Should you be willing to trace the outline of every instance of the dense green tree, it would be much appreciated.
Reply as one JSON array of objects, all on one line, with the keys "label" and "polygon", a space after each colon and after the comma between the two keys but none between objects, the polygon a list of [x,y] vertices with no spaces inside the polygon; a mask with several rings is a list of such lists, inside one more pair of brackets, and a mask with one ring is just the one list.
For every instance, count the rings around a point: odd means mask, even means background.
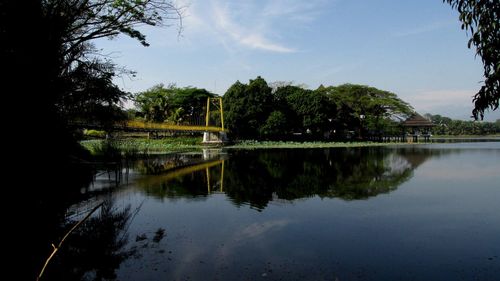
[{"label": "dense green tree", "polygon": [[490,109],[496,110],[499,106],[500,94],[500,7],[500,1],[492,0],[442,0],[448,3],[455,9],[457,9],[460,14],[459,18],[462,23],[462,28],[469,32],[470,30],[470,38],[468,44],[469,49],[473,44],[476,48],[476,52],[482,59],[484,67],[484,84],[476,94],[474,98],[474,108],[472,112],[475,119],[483,119],[485,110]]},{"label": "dense green tree", "polygon": [[361,135],[365,131],[370,131],[379,134],[386,129],[387,125],[391,123],[387,120],[399,119],[400,120],[406,117],[413,112],[413,108],[409,104],[398,98],[396,94],[369,86],[350,84],[345,84],[340,86],[323,88],[318,90],[325,91],[332,101],[337,107],[339,112],[337,122],[341,122],[345,127],[344,129],[351,129],[358,127]]},{"label": "dense green tree", "polygon": [[397,121],[403,119],[413,112],[412,106],[398,98],[396,94],[367,86],[347,84],[335,87],[327,87],[321,86],[315,90],[310,90],[284,82],[274,83],[272,88],[268,87],[264,80],[259,77],[255,80],[251,80],[249,86],[238,81],[229,88],[224,97],[227,124],[234,138],[271,138],[279,136],[281,138],[291,138],[293,133],[306,134],[316,139],[320,139],[324,137],[337,138],[345,138],[349,131],[358,131],[360,136],[368,133],[372,134],[394,133],[398,130]]},{"label": "dense green tree", "polygon": [[206,112],[205,113],[206,108],[207,98],[216,96],[212,93],[211,93],[205,89],[203,89],[192,87],[187,87],[185,88],[177,88],[175,89],[172,101],[172,108],[173,106],[177,112],[180,108],[182,113],[178,114],[180,118],[176,122],[187,122],[187,124],[203,124]]},{"label": "dense green tree", "polygon": [[161,122],[168,121],[177,124],[184,122],[184,121],[191,125],[200,123],[205,115],[206,103],[208,97],[214,97],[214,95],[206,90],[192,87],[179,88],[172,84],[166,87],[161,83],[145,91],[136,94],[134,100],[140,115],[142,115],[146,121],[155,122]]},{"label": "dense green tree", "polygon": [[229,129],[233,138],[244,132],[243,126],[245,126],[243,118],[245,114],[245,102],[244,98],[247,85],[240,82],[241,81],[237,81],[232,85],[230,86],[224,95],[223,103],[225,115],[226,125]]},{"label": "dense green tree", "polygon": [[266,122],[273,108],[273,102],[272,89],[268,86],[266,81],[262,77],[258,76],[255,80],[250,80],[248,85],[238,81],[231,86],[226,92],[224,96],[224,106],[225,118],[227,126],[230,130],[233,137],[240,138],[254,138],[259,137],[260,131],[260,126]]},{"label": "dense green tree", "polygon": [[174,92],[174,85],[169,85],[166,89],[163,84],[158,84],[147,90],[143,92],[137,93],[134,99],[134,102],[140,113],[145,119],[146,121],[155,122],[161,122],[165,121],[168,117],[170,112],[169,111],[172,107],[173,98]]},{"label": "dense green tree", "polygon": [[320,135],[328,130],[332,120],[335,116],[335,106],[331,103],[326,94],[320,91],[314,91],[295,87],[295,91],[291,94],[287,96],[287,101],[290,107],[294,112],[298,122],[293,130],[304,133],[309,132],[316,136]]},{"label": "dense green tree", "polygon": [[290,106],[290,97],[297,92],[301,92],[304,90],[301,87],[292,85],[292,83],[286,83],[282,82],[284,83],[279,83],[277,87],[273,90],[274,108],[283,113],[287,121],[283,135],[287,133],[291,133],[298,128],[301,128],[301,121],[298,116],[296,111]]},{"label": "dense green tree", "polygon": [[81,61],[68,75],[65,88],[68,90],[67,94],[61,96],[56,104],[61,116],[64,120],[83,122],[100,123],[106,127],[110,127],[117,121],[126,119],[127,115],[121,108],[122,103],[129,97],[129,94],[120,90],[112,81],[114,75],[114,66],[109,62],[104,63],[96,60],[90,61]]},{"label": "dense green tree", "polygon": [[267,138],[274,138],[283,137],[287,132],[287,126],[288,122],[284,114],[280,111],[273,111],[269,116],[266,121],[259,129],[260,135]]}]

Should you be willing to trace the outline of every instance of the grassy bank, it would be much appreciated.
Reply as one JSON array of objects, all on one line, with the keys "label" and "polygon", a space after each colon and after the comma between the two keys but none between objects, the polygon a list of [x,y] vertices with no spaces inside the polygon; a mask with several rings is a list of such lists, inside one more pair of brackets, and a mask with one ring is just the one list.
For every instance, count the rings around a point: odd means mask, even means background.
[{"label": "grassy bank", "polygon": [[493,135],[433,135],[432,138],[435,139],[495,139],[500,138],[500,134],[495,134]]},{"label": "grassy bank", "polygon": [[383,143],[375,142],[302,142],[280,141],[250,141],[242,141],[235,144],[227,147],[228,148],[243,149],[254,149],[277,148],[327,148],[360,147],[380,146],[399,145],[403,145],[408,143],[398,142],[387,142]]},{"label": "grassy bank", "polygon": [[[188,151],[196,151],[207,147],[201,143],[201,137],[196,137],[176,137],[160,139],[144,139],[136,138],[111,140],[112,146],[123,154],[157,154]],[[264,141],[246,140],[244,141],[239,141],[233,144],[225,146],[225,148],[232,149],[261,149],[284,148],[319,148],[364,147],[381,146],[414,144],[416,143],[398,142],[387,142],[383,143],[375,142],[306,142],[280,141]],[[82,145],[94,154],[99,154],[100,150],[106,141],[104,140],[86,140],[81,142]],[[495,139],[500,138],[500,135],[480,136],[467,136],[433,136],[433,140],[440,139]],[[424,144],[422,141],[420,144]]]},{"label": "grassy bank", "polygon": [[[201,143],[201,138],[197,137],[177,137],[175,138],[153,139],[120,139],[110,141],[114,149],[126,155],[131,154],[135,155],[140,154],[157,154],[200,150],[207,147]],[[383,143],[375,142],[304,142],[282,141],[264,141],[247,140],[243,141],[239,141],[234,144],[225,146],[225,148],[232,149],[261,149],[284,148],[329,148],[386,146],[393,145],[404,145],[409,143],[399,142],[387,142]],[[97,155],[102,153],[103,144],[105,144],[106,140],[85,140],[80,143],[93,154]]]},{"label": "grassy bank", "polygon": [[[155,154],[176,152],[183,151],[201,150],[203,147],[200,137],[174,137],[176,138],[152,139],[121,139],[111,140],[112,146],[122,153],[125,154]],[[93,154],[99,154],[106,140],[85,140],[80,143]]]}]

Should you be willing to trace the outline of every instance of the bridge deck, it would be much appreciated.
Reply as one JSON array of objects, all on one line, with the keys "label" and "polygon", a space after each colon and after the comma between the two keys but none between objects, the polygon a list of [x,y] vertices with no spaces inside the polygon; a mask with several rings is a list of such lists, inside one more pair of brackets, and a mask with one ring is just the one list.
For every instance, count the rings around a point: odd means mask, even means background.
[{"label": "bridge deck", "polygon": [[[162,123],[154,123],[138,121],[129,121],[122,123],[117,123],[111,127],[115,130],[130,131],[143,131],[147,132],[154,131],[158,132],[163,131],[167,132],[170,131],[180,131],[203,132],[222,132],[227,131],[220,127],[210,126],[201,126],[181,125],[177,125]],[[82,128],[91,129],[102,129],[105,127],[101,124],[81,123],[75,122],[70,125]]]},{"label": "bridge deck", "polygon": [[209,126],[202,126],[180,125],[174,125],[162,123],[149,123],[137,121],[129,121],[126,123],[126,127],[132,129],[146,130],[167,131],[198,131],[202,132],[206,131],[215,132],[220,132],[225,131],[221,127]]}]

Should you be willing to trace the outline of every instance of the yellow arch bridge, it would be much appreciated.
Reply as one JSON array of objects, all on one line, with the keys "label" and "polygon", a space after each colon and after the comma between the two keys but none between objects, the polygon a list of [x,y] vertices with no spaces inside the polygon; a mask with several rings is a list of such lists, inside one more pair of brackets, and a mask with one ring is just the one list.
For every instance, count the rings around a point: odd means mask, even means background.
[{"label": "yellow arch bridge", "polygon": [[[106,126],[100,123],[78,122],[73,122],[69,125],[76,127],[88,129],[104,129],[104,128],[116,131],[137,132],[155,132],[153,133],[162,132],[203,132],[203,143],[218,143],[227,141],[227,137],[226,135],[227,131],[224,126],[224,120],[222,102],[222,98],[208,98],[207,103],[205,119],[205,126],[199,125],[183,125],[137,121],[132,121],[118,122],[114,124]],[[216,126],[209,126],[210,114],[210,105],[215,103],[220,115],[220,127]]]},{"label": "yellow arch bridge", "polygon": [[[188,125],[179,125],[163,123],[159,123],[136,121],[127,121],[125,122],[119,122],[107,127],[107,128],[118,131],[158,132],[173,132],[177,131],[194,132],[227,132],[223,127],[210,126]],[[77,127],[89,129],[102,129],[106,127],[99,123],[78,122],[74,122],[70,124]]]}]

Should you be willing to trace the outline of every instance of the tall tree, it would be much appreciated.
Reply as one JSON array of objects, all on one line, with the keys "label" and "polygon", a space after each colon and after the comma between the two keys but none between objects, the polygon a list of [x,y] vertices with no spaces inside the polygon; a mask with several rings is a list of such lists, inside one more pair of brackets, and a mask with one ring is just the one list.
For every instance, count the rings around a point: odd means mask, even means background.
[{"label": "tall tree", "polygon": [[[180,19],[181,10],[175,7],[172,2],[164,0],[30,0],[24,1],[6,0],[1,2],[2,7],[0,31],[2,35],[2,58],[6,58],[10,72],[10,81],[16,81],[25,77],[22,72],[34,72],[38,74],[29,77],[42,83],[36,86],[40,88],[47,87],[43,99],[52,105],[59,102],[66,95],[73,91],[72,73],[81,74],[82,66],[91,62],[95,66],[100,61],[96,60],[96,51],[91,42],[92,40],[105,37],[111,38],[121,33],[137,39],[143,46],[148,46],[145,35],[136,28],[140,25],[150,25],[157,26],[170,19]],[[115,75],[115,68],[110,68],[111,64],[104,62],[105,67],[92,68],[93,72],[100,71],[107,74]],[[21,14],[25,15],[27,20],[23,21]]]},{"label": "tall tree", "polygon": [[206,90],[192,87],[179,88],[172,84],[166,87],[162,83],[142,92],[136,94],[134,98],[135,103],[140,115],[142,115],[146,121],[157,122],[163,122],[167,120],[177,123],[182,121],[186,121],[190,124],[199,124],[200,120],[204,120],[206,103],[208,97],[213,97],[214,95]]},{"label": "tall tree", "polygon": [[224,96],[224,108],[227,126],[234,136],[242,138],[255,138],[259,136],[260,128],[266,121],[273,108],[273,101],[272,90],[267,83],[262,77],[258,76],[255,80],[250,80],[248,85],[238,81],[231,86],[226,92]]},{"label": "tall tree", "polygon": [[[32,253],[13,263],[26,265],[24,270],[16,274],[18,279],[26,280],[34,279],[34,271],[39,269],[40,263],[39,256],[47,254],[46,241],[42,244],[32,235],[18,244],[15,238],[25,238],[34,229],[46,229],[57,223],[57,214],[69,204],[69,193],[80,188],[78,180],[81,176],[82,167],[71,165],[86,155],[67,126],[68,113],[78,105],[87,106],[89,98],[94,105],[116,105],[116,97],[124,97],[110,81],[117,70],[108,68],[105,60],[97,60],[96,50],[92,48],[91,40],[124,34],[136,39],[143,45],[147,45],[146,36],[136,28],[141,25],[160,25],[179,18],[179,11],[170,0],[0,0],[0,57],[2,72],[2,96],[4,103],[17,110],[15,115],[4,116],[7,126],[3,129],[12,136],[5,145],[17,154],[6,161],[10,163],[6,174],[21,179],[19,183],[8,191],[15,193],[10,198],[23,198],[26,212],[31,214],[32,224],[23,226],[21,218],[11,224],[16,229],[9,233],[13,245],[20,245],[19,251]],[[21,113],[24,118],[17,118]]]},{"label": "tall tree", "polygon": [[146,121],[157,122],[163,122],[169,117],[170,111],[173,107],[172,104],[174,93],[174,85],[169,85],[166,89],[163,84],[159,84],[154,86],[146,91],[138,93],[135,97],[135,104],[139,111]]},{"label": "tall tree", "polygon": [[332,120],[336,115],[335,105],[330,101],[325,93],[321,91],[316,91],[295,87],[295,91],[291,94],[287,96],[287,101],[290,107],[293,111],[298,121],[294,129],[296,132],[309,132],[314,135],[318,136],[328,130]]},{"label": "tall tree", "polygon": [[499,108],[500,92],[500,1],[494,0],[442,0],[446,3],[448,3],[455,9],[457,9],[460,14],[459,18],[462,23],[461,28],[470,31],[470,38],[468,44],[469,49],[473,44],[476,48],[476,53],[481,57],[484,67],[484,84],[475,95],[473,100],[474,106],[472,113],[475,119],[483,119],[485,110],[490,109],[495,110]]},{"label": "tall tree", "polygon": [[[2,66],[7,74],[3,87],[7,89],[17,89],[15,94],[5,95],[13,99],[12,104],[23,104],[27,113],[26,119],[36,120],[42,125],[31,129],[30,134],[37,135],[41,134],[48,135],[47,145],[56,147],[61,156],[72,154],[77,144],[71,137],[71,132],[66,126],[67,118],[72,117],[72,109],[85,107],[98,108],[117,106],[126,95],[113,85],[112,79],[119,71],[110,61],[99,59],[99,52],[92,46],[92,40],[124,34],[138,40],[142,45],[147,46],[146,36],[136,28],[141,25],[159,26],[173,19],[180,20],[181,10],[175,6],[173,2],[165,0],[28,0],[24,1],[4,0],[0,2],[0,33],[3,39],[0,45]],[[29,137],[24,129],[18,135]],[[24,128],[21,123],[14,128]]]},{"label": "tall tree", "polygon": [[101,62],[97,60],[82,61],[70,72],[64,76],[66,94],[60,96],[56,101],[56,106],[62,119],[81,122],[99,123],[106,128],[111,128],[115,122],[126,119],[126,115],[122,107],[123,101],[129,97],[129,94],[119,89],[118,86],[114,85],[112,80],[115,74],[114,69],[114,65],[109,62]]},{"label": "tall tree", "polygon": [[182,113],[180,117],[182,120],[194,125],[195,124],[203,124],[200,121],[204,120],[206,113],[205,113],[207,98],[216,96],[205,89],[190,87],[186,87],[184,88],[177,88],[174,93],[172,105],[177,110],[181,109]]},{"label": "tall tree", "polygon": [[352,84],[346,84],[335,87],[329,87],[321,89],[327,93],[330,98],[336,105],[338,109],[338,119],[335,121],[342,123],[346,129],[352,130],[355,127],[362,131],[368,130],[380,132],[385,129],[388,120],[395,119],[400,119],[404,118],[413,112],[413,108],[409,104],[398,98],[396,94],[368,86]]},{"label": "tall tree", "polygon": [[280,111],[276,110],[271,112],[269,116],[263,125],[259,127],[259,132],[262,137],[269,138],[282,138],[288,131],[289,126],[286,118],[284,113]]}]

